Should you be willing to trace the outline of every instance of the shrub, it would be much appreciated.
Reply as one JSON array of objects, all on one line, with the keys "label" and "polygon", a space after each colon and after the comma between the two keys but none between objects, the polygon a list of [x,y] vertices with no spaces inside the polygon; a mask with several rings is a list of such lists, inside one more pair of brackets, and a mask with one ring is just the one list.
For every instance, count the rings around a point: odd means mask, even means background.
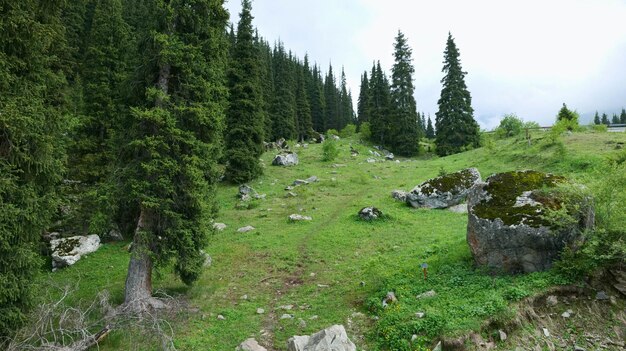
[{"label": "shrub", "polygon": [[496,135],[501,138],[506,138],[519,135],[522,131],[524,127],[524,123],[522,119],[518,117],[514,114],[507,114],[501,121],[499,126],[496,129]]},{"label": "shrub", "polygon": [[336,142],[331,139],[327,139],[323,144],[323,151],[322,160],[325,161],[332,161],[338,156],[339,150],[337,149]]},{"label": "shrub", "polygon": [[608,126],[604,124],[595,125],[595,124],[591,126],[591,128],[594,132],[598,132],[603,133],[608,131]]},{"label": "shrub", "polygon": [[369,140],[371,137],[371,127],[369,122],[365,122],[360,125],[359,132],[361,136],[361,138],[365,140]]},{"label": "shrub", "polygon": [[335,135],[335,136],[339,136],[339,132],[335,129],[328,129],[326,133],[327,133],[328,136]]},{"label": "shrub", "polygon": [[348,124],[342,129],[340,133],[340,137],[345,138],[347,138],[353,136],[356,132],[356,126],[353,124]]}]

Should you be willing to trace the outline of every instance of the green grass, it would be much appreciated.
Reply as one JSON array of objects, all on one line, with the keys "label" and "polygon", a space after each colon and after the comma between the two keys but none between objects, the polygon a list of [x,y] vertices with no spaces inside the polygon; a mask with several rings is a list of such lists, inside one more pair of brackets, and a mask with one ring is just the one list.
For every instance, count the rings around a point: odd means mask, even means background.
[{"label": "green grass", "polygon": [[[237,209],[237,186],[222,184],[217,194],[221,209],[216,221],[226,223],[228,228],[212,236],[206,250],[213,257],[213,264],[192,288],[185,287],[166,269],[155,276],[155,288],[185,299],[193,309],[174,322],[175,346],[180,350],[231,350],[248,337],[254,337],[269,348],[285,351],[287,338],[296,334],[309,334],[334,324],[344,324],[360,350],[413,350],[442,335],[452,336],[478,329],[484,320],[495,315],[507,316],[509,303],[565,281],[551,272],[519,276],[494,276],[475,268],[465,239],[467,216],[446,211],[413,209],[392,200],[390,192],[395,189],[409,190],[426,179],[437,176],[442,168],[448,172],[476,166],[484,178],[495,172],[529,169],[558,173],[583,182],[615,151],[615,141],[626,141],[626,133],[580,133],[563,137],[561,144],[546,146],[543,132],[536,132],[532,145],[513,139],[497,141],[491,149],[482,148],[444,158],[425,156],[399,162],[366,163],[370,147],[358,144],[356,139],[342,140],[336,143],[339,153],[334,161],[322,161],[322,146],[318,144],[296,149],[300,159],[299,166],[284,168],[270,166],[273,154],[264,154],[265,175],[249,184],[268,197],[245,209]],[[96,253],[63,270],[42,275],[40,283],[43,292],[51,286],[75,285],[80,287],[69,301],[85,303],[103,288],[109,290],[114,302],[121,303],[128,256],[125,244],[107,244]],[[131,334],[118,330],[100,345],[101,350],[134,349],[155,349],[149,345],[134,342]],[[386,215],[384,220],[373,223],[358,221],[356,214],[360,208],[371,205],[380,208]],[[295,188],[296,198],[287,198],[284,188],[297,179],[304,179],[313,175],[319,176],[320,182]],[[400,300],[385,310],[379,304],[387,291],[394,291]],[[313,216],[313,222],[289,223],[287,218],[292,212]],[[438,293],[433,299],[417,300],[415,295],[432,289]],[[423,279],[419,266],[423,261],[430,265],[428,281]],[[256,230],[245,234],[237,233],[235,229],[251,224]],[[420,342],[414,346],[409,343],[412,334],[420,334]],[[361,152],[358,157],[350,157],[350,143]],[[282,305],[295,305],[291,312],[277,309]],[[56,293],[42,295],[42,301],[54,299]],[[293,314],[295,319],[279,319],[283,313]],[[415,318],[415,312],[425,312],[424,319]],[[266,310],[261,316],[255,312],[258,307]],[[227,319],[217,320],[218,313]]]}]

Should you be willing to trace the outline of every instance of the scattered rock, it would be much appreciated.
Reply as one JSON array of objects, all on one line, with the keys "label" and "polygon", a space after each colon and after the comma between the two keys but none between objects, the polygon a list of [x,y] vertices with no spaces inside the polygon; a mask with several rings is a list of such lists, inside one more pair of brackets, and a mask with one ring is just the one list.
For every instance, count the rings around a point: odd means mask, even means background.
[{"label": "scattered rock", "polygon": [[246,195],[250,195],[250,196],[256,193],[256,191],[251,187],[247,185],[241,185],[238,190],[239,190],[239,194],[238,195],[240,198]]},{"label": "scattered rock", "polygon": [[406,200],[409,205],[415,208],[446,208],[461,203],[466,197],[473,186],[481,181],[481,175],[475,167],[457,172],[448,174],[428,180],[415,187],[407,196]]},{"label": "scattered rock", "polygon": [[280,154],[276,156],[272,162],[272,165],[277,166],[290,166],[297,165],[299,161],[298,158],[297,154],[293,153],[288,153],[284,154]]},{"label": "scattered rock", "polygon": [[[555,195],[550,195],[549,190],[566,181],[565,178],[534,171],[515,171],[494,175],[473,187],[468,196],[468,218],[467,241],[477,264],[510,273],[543,271],[551,267],[552,263],[566,246],[573,246],[584,230],[593,227],[594,215],[590,199],[583,199],[581,203],[571,206],[581,209],[575,213],[569,214],[579,219],[563,227],[557,227],[543,216],[550,209],[559,208],[563,202]],[[533,204],[526,200],[520,200],[520,195],[533,199]],[[514,204],[526,203],[520,207]]]},{"label": "scattered rock", "polygon": [[237,347],[235,351],[267,351],[267,349],[258,344],[258,342],[253,338],[249,338],[242,343]]},{"label": "scattered rock", "polygon": [[433,351],[442,351],[442,344],[440,340],[432,350]]},{"label": "scattered rock", "polygon": [[240,299],[243,300],[248,300],[248,296],[249,295],[245,294],[241,296]]},{"label": "scattered rock", "polygon": [[418,335],[414,334],[413,334],[411,338],[411,342],[413,343],[413,342],[417,341],[418,337]]},{"label": "scattered rock", "polygon": [[289,314],[284,314],[279,318],[282,319],[293,319],[294,317],[293,315]]},{"label": "scattered rock", "polygon": [[287,342],[287,351],[355,351],[356,351],[356,346],[348,337],[344,326],[340,325],[334,325],[330,327],[310,336],[295,336],[290,338]]},{"label": "scattered rock", "polygon": [[544,336],[546,337],[550,337],[550,333],[548,329],[546,328],[542,328]]},{"label": "scattered rock", "polygon": [[382,211],[375,207],[365,207],[360,210],[358,214],[361,219],[367,221],[377,220],[378,219],[382,217],[383,215]]},{"label": "scattered rock", "polygon": [[237,231],[240,233],[244,233],[252,231],[256,229],[255,227],[251,226],[244,226],[246,227],[239,228]]},{"label": "scattered rock", "polygon": [[298,320],[298,324],[301,329],[303,329],[307,327],[307,325],[306,321],[301,318],[299,319]]},{"label": "scattered rock", "polygon": [[605,291],[600,291],[596,293],[596,295],[595,299],[599,301],[602,301],[609,300],[609,296],[607,295]]},{"label": "scattered rock", "polygon": [[376,160],[372,158],[369,158],[365,161],[368,163],[376,163]]},{"label": "scattered rock", "polygon": [[203,250],[201,250],[201,253],[204,257],[203,267],[206,268],[210,267],[212,263],[212,259],[210,255]]},{"label": "scattered rock", "polygon": [[283,190],[290,191],[294,189],[294,187],[292,186],[288,186]]},{"label": "scattered rock", "polygon": [[394,292],[388,292],[386,296],[382,300],[382,306],[385,307],[386,307],[390,304],[395,303],[398,301],[396,297]]},{"label": "scattered rock", "polygon": [[113,241],[117,242],[125,240],[121,232],[118,228],[112,228],[105,234],[103,239],[106,241]]},{"label": "scattered rock", "polygon": [[572,310],[568,310],[564,312],[563,312],[561,316],[566,319],[571,317],[573,315],[573,311]]},{"label": "scattered rock", "polygon": [[309,182],[305,180],[297,179],[293,182],[292,186],[293,185],[294,186],[298,186],[305,185],[309,184]]},{"label": "scattered rock", "polygon": [[404,191],[400,190],[395,190],[391,192],[391,194],[392,198],[398,201],[405,202],[406,202],[407,195],[408,193]]},{"label": "scattered rock", "polygon": [[289,191],[286,195],[286,197],[295,197],[299,196],[295,193],[290,191],[290,193]]},{"label": "scattered rock", "polygon": [[262,308],[257,308],[256,313],[259,314],[264,314],[265,310]]},{"label": "scattered rock", "polygon": [[506,341],[507,339],[507,335],[504,331],[500,330],[498,330],[500,341]]},{"label": "scattered rock", "polygon": [[319,317],[316,315],[314,315],[310,317],[309,320],[317,320]]},{"label": "scattered rock", "polygon": [[577,345],[574,345],[574,351],[586,351],[586,349]]},{"label": "scattered rock", "polygon": [[317,284],[317,287],[320,288],[327,288],[330,286],[326,284]]},{"label": "scattered rock", "polygon": [[100,239],[98,235],[93,234],[88,236],[77,236],[66,238],[54,239],[50,241],[52,256],[52,268],[55,269],[70,266],[76,263],[83,256],[97,251],[100,246]]},{"label": "scattered rock", "polygon": [[435,291],[434,290],[430,290],[430,291],[425,292],[416,296],[417,299],[427,298],[431,298],[436,296],[437,295]]},{"label": "scattered rock", "polygon": [[297,214],[293,214],[289,216],[289,221],[293,222],[310,221],[312,220],[312,217],[308,216],[301,215]]},{"label": "scattered rock", "polygon": [[424,318],[425,314],[426,313],[420,312],[416,312],[415,315],[416,317],[422,319],[420,318]]},{"label": "scattered rock", "polygon": [[340,137],[336,135],[330,135],[330,139],[332,140],[339,141],[340,139]]},{"label": "scattered rock", "polygon": [[222,231],[227,228],[227,225],[223,223],[214,223],[213,226],[214,229],[218,231]]},{"label": "scattered rock", "polygon": [[278,307],[280,308],[278,309],[287,310],[291,310],[293,309],[293,305],[283,305]]},{"label": "scattered rock", "polygon": [[558,304],[558,300],[557,296],[553,295],[551,295],[546,298],[546,304],[548,307],[552,307],[557,305]]},{"label": "scattered rock", "polygon": [[222,315],[221,314],[217,316],[217,319],[220,320],[225,320],[226,318]]},{"label": "scattered rock", "polygon": [[392,161],[396,158],[395,157],[393,153],[388,153],[390,154],[385,155],[385,159],[391,161]]}]

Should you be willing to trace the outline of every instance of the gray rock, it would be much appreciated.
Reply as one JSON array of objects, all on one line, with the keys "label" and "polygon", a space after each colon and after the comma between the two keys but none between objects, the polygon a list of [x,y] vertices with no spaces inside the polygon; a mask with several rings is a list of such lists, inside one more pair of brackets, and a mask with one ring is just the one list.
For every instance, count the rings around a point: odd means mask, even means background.
[{"label": "gray rock", "polygon": [[572,310],[568,310],[564,312],[563,312],[561,316],[562,317],[566,319],[570,318],[573,314],[573,311]]},{"label": "gray rock", "polygon": [[212,259],[210,255],[203,250],[200,251],[204,258],[203,267],[206,268],[210,267],[212,263]]},{"label": "gray rock", "polygon": [[339,141],[340,139],[340,137],[336,135],[330,135],[330,139],[332,140]]},{"label": "gray rock", "polygon": [[310,183],[306,180],[296,179],[293,183],[292,185],[295,186],[307,185]]},{"label": "gray rock", "polygon": [[365,207],[360,210],[358,214],[361,219],[367,221],[377,220],[378,219],[382,217],[383,213],[378,208],[374,207]]},{"label": "gray rock", "polygon": [[312,176],[308,178],[305,180],[309,183],[319,182],[317,181],[319,180],[317,176]]},{"label": "gray rock", "polygon": [[215,223],[214,222],[213,227],[216,231],[222,231],[227,228],[227,225],[223,223]]},{"label": "gray rock", "polygon": [[282,319],[293,319],[294,317],[293,315],[289,314],[284,314],[279,318]]},{"label": "gray rock", "polygon": [[262,308],[257,308],[256,313],[259,314],[264,314],[265,312],[266,311]]},{"label": "gray rock", "polygon": [[442,344],[440,340],[433,349],[432,351],[442,351]]},{"label": "gray rock", "polygon": [[[571,214],[579,219],[564,227],[556,227],[543,216],[549,207],[561,202],[555,197],[550,197],[546,190],[566,181],[564,178],[533,171],[517,171],[498,174],[492,176],[472,188],[468,196],[468,218],[467,241],[477,264],[501,271],[511,273],[542,271],[551,268],[553,262],[564,248],[568,246],[573,247],[583,231],[593,227],[594,215],[590,199],[582,199],[579,213]],[[520,198],[529,198],[532,202]]]},{"label": "gray rock", "polygon": [[255,227],[251,226],[244,226],[246,227],[239,228],[237,231],[240,233],[244,233],[252,231],[256,229]]},{"label": "gray rock", "polygon": [[500,341],[506,341],[507,339],[507,334],[502,330],[498,330]]},{"label": "gray rock", "polygon": [[247,185],[241,185],[239,188],[239,195],[240,197],[244,195],[251,195],[256,194],[256,191],[251,187]]},{"label": "gray rock", "polygon": [[369,158],[365,161],[368,163],[376,163],[376,160],[372,158]]},{"label": "gray rock", "polygon": [[586,351],[586,349],[580,346],[576,345],[574,345],[574,351]]},{"label": "gray rock", "polygon": [[395,190],[391,192],[391,194],[392,198],[398,201],[405,202],[406,202],[406,198],[408,193],[404,191],[400,190]]},{"label": "gray rock", "polygon": [[289,220],[292,222],[309,221],[313,220],[311,219],[313,218],[309,216],[305,216],[297,214],[293,214],[289,216]]},{"label": "gray rock", "polygon": [[124,239],[123,235],[122,235],[120,230],[117,228],[111,228],[104,236],[104,240],[107,241],[123,241]]},{"label": "gray rock", "polygon": [[291,192],[291,191],[287,193],[285,197],[296,197],[298,196],[297,193]]},{"label": "gray rock", "polygon": [[293,153],[288,153],[284,154],[280,154],[276,156],[272,162],[272,165],[277,166],[290,166],[297,165],[299,161],[298,158],[297,154]]},{"label": "gray rock", "polygon": [[217,319],[220,320],[225,320],[226,318],[222,315],[221,314],[217,316]]},{"label": "gray rock", "polygon": [[249,338],[239,345],[235,350],[236,351],[267,351],[267,349],[263,347],[253,338]]},{"label": "gray rock", "polygon": [[415,208],[447,208],[461,203],[467,196],[471,188],[481,180],[480,174],[475,167],[428,180],[415,187],[411,192],[407,194],[406,200],[409,205]]},{"label": "gray rock", "polygon": [[396,158],[395,157],[393,153],[389,153],[385,155],[385,159],[391,161],[392,161]]},{"label": "gray rock", "polygon": [[417,299],[427,298],[431,298],[436,296],[437,295],[435,291],[434,290],[430,290],[430,291],[425,292],[416,296]]},{"label": "gray rock", "polygon": [[395,293],[390,291],[390,292],[386,293],[388,294],[383,298],[382,302],[382,306],[384,307],[386,307],[390,304],[396,303],[398,301],[395,295]]},{"label": "gray rock", "polygon": [[469,213],[468,212],[468,209],[467,204],[458,204],[460,205],[451,206],[446,209],[454,213],[465,214]]},{"label": "gray rock", "polygon": [[97,251],[100,246],[100,240],[99,236],[94,234],[95,235],[83,236],[77,236],[66,238],[54,239],[50,241],[52,256],[52,268],[55,269],[73,265],[84,255]]},{"label": "gray rock", "polygon": [[344,326],[340,325],[334,325],[310,336],[295,336],[290,338],[287,342],[287,351],[356,351],[356,346],[348,337]]},{"label": "gray rock", "polygon": [[607,295],[605,291],[600,291],[596,293],[596,295],[595,299],[599,301],[602,301],[609,300],[609,296]]},{"label": "gray rock", "polygon": [[546,298],[546,304],[548,307],[552,307],[557,305],[558,304],[558,300],[557,296],[551,295]]},{"label": "gray rock", "polygon": [[420,318],[424,318],[425,314],[426,313],[420,312],[416,312],[415,315],[416,317],[422,319]]}]

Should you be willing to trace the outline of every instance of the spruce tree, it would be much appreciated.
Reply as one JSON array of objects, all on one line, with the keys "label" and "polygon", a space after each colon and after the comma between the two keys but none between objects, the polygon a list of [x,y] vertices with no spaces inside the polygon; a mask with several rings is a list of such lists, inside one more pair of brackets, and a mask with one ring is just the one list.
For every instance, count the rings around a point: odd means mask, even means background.
[{"label": "spruce tree", "polygon": [[63,25],[60,20],[64,1],[52,0],[44,2],[34,0],[4,1],[0,3],[0,129],[0,348],[10,334],[25,321],[25,311],[33,304],[31,285],[42,263],[37,254],[41,233],[49,225],[57,204],[56,190],[63,176],[65,138],[68,126],[65,69],[72,70],[60,59],[66,51]]},{"label": "spruce tree", "polygon": [[361,83],[360,90],[357,107],[358,124],[361,125],[362,123],[369,122],[369,115],[370,95],[369,86],[370,84],[366,70],[361,77]]},{"label": "spruce tree", "polygon": [[435,131],[430,117],[429,115],[428,119],[426,131],[426,137],[430,139],[436,138],[435,137]]},{"label": "spruce tree", "polygon": [[471,96],[465,83],[464,78],[467,73],[463,72],[459,58],[460,54],[450,33],[449,33],[444,54],[444,65],[442,71],[444,74],[442,81],[443,86],[440,98],[438,102],[439,109],[436,115],[436,138],[437,154],[441,156],[449,155],[463,151],[467,147],[479,147],[479,127],[473,116],[473,109],[471,105]]},{"label": "spruce tree", "polygon": [[259,55],[260,65],[260,78],[262,97],[261,108],[263,116],[264,126],[264,136],[266,141],[270,141],[273,134],[272,129],[273,122],[272,121],[271,108],[274,95],[274,82],[272,50],[268,42],[265,41],[256,34],[256,43],[259,48],[260,56]]},{"label": "spruce tree", "polygon": [[395,62],[392,68],[391,103],[392,108],[391,117],[391,142],[392,150],[396,153],[403,156],[413,156],[417,154],[419,149],[419,130],[418,121],[419,117],[416,110],[416,102],[414,96],[413,76],[414,70],[412,63],[412,50],[408,45],[407,40],[402,32],[398,30],[398,34],[395,39],[394,54]]},{"label": "spruce tree", "polygon": [[260,76],[261,71],[260,54],[254,40],[250,0],[243,0],[241,13],[237,28],[236,41],[232,50],[229,74],[229,107],[227,111],[225,140],[227,165],[225,176],[231,181],[238,184],[247,182],[258,177],[263,171],[259,159],[264,150],[263,144],[264,138],[264,124],[262,106],[262,98]]},{"label": "spruce tree", "polygon": [[562,107],[559,111],[557,117],[557,121],[563,121],[561,120],[571,121],[577,118],[573,111],[569,110],[564,102]]},{"label": "spruce tree", "polygon": [[324,132],[324,106],[323,81],[317,65],[314,65],[309,82],[308,91],[311,111],[312,127],[316,132]]},{"label": "spruce tree", "polygon": [[296,102],[297,108],[296,112],[297,118],[297,139],[300,141],[308,140],[311,136],[312,127],[311,112],[306,86],[306,78],[307,65],[297,70],[300,72],[298,82],[298,88],[296,92]]},{"label": "spruce tree", "polygon": [[390,115],[390,89],[389,82],[380,65],[380,61],[373,65],[370,83],[370,120],[372,137],[372,142],[377,143],[382,146],[386,146],[389,141],[390,127],[389,113]]},{"label": "spruce tree", "polygon": [[619,124],[620,122],[620,118],[617,114],[613,114],[611,123],[614,124]]},{"label": "spruce tree", "polygon": [[293,87],[295,85],[290,58],[285,51],[282,43],[279,43],[275,46],[273,55],[275,92],[272,105],[272,140],[276,140],[281,138],[292,139],[296,137],[296,126],[295,128],[296,118],[295,95]]},{"label": "spruce tree", "polygon": [[324,118],[324,130],[333,129],[337,130],[339,125],[338,121],[339,117],[339,97],[337,93],[336,83],[333,72],[332,65],[329,65],[329,70],[325,79],[324,84],[324,99],[325,103]]},{"label": "spruce tree", "polygon": [[226,31],[228,12],[224,9],[222,0],[195,0],[192,12],[185,2],[149,2],[142,17],[145,22],[141,25],[142,61],[137,81],[146,82],[142,104],[133,108],[125,129],[128,139],[120,152],[124,170],[121,178],[128,201],[136,204],[138,216],[125,288],[125,302],[131,309],[140,311],[152,305],[152,271],[154,265],[172,267],[185,284],[191,284],[199,277],[204,259],[201,250],[206,244],[215,185],[218,179],[216,160],[219,155],[227,93],[225,74],[228,45]]},{"label": "spruce tree", "polygon": [[342,130],[348,123],[353,123],[354,119],[354,115],[353,104],[350,92],[348,91],[347,86],[346,76],[343,67],[342,68],[341,81],[339,99],[339,116],[338,121],[337,130]]},{"label": "spruce tree", "polygon": [[608,117],[606,113],[603,113],[602,116],[601,120],[602,124],[606,125],[610,125],[610,123]]},{"label": "spruce tree", "polygon": [[620,123],[622,124],[626,124],[626,109],[623,108],[620,115]]},{"label": "spruce tree", "polygon": [[594,120],[594,124],[597,125],[601,124],[601,120],[599,115],[597,110],[595,113]]}]

